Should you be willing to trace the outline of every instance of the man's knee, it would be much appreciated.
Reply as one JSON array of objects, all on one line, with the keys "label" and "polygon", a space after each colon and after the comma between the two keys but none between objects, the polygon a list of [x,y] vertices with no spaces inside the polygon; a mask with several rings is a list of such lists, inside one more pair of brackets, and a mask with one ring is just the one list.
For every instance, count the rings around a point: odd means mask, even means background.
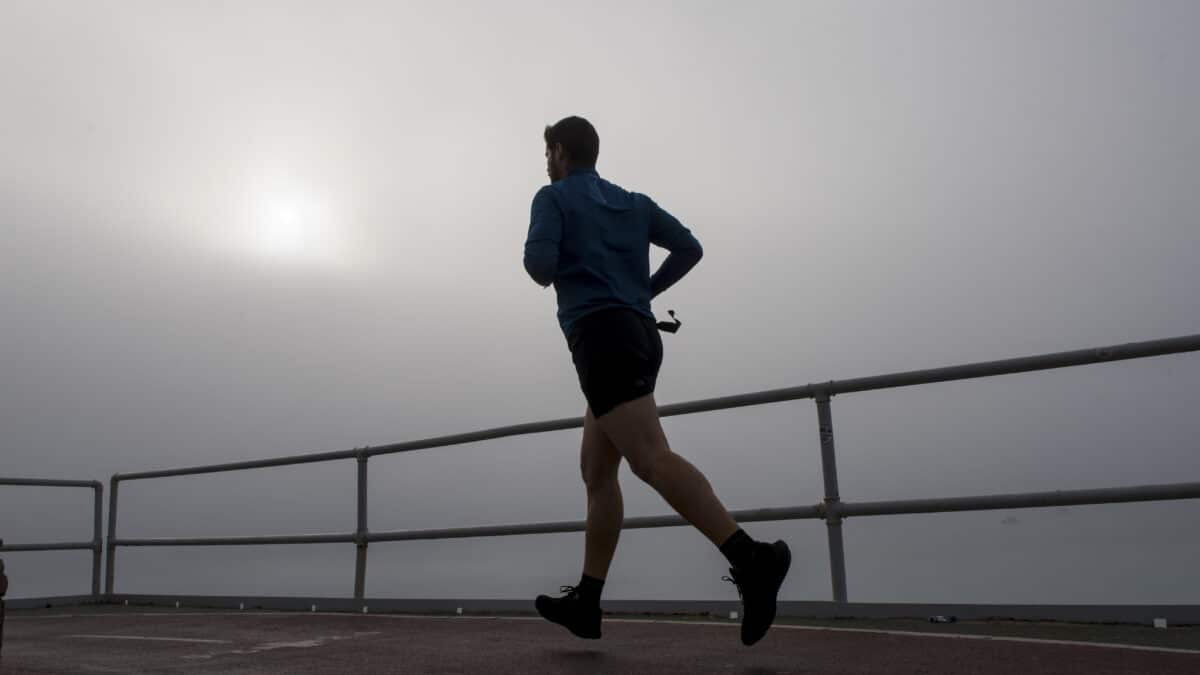
[{"label": "man's knee", "polygon": [[644,482],[651,483],[660,475],[666,462],[672,453],[665,444],[650,441],[640,452],[628,455],[631,472]]}]

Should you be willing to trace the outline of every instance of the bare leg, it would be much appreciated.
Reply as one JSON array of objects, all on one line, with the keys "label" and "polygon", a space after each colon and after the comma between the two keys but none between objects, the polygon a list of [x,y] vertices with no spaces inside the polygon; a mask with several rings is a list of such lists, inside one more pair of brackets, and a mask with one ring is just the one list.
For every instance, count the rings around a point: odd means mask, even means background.
[{"label": "bare leg", "polygon": [[618,470],[622,456],[596,422],[589,407],[586,412],[581,453],[581,469],[587,489],[588,506],[583,573],[595,579],[605,579],[616,549],[623,520],[623,501],[618,479]]},{"label": "bare leg", "polygon": [[653,487],[677,512],[698,529],[718,547],[740,528],[716,496],[706,477],[685,458],[672,452],[658,418],[656,403],[652,393],[619,405],[596,421],[605,434],[628,461],[634,474]]}]

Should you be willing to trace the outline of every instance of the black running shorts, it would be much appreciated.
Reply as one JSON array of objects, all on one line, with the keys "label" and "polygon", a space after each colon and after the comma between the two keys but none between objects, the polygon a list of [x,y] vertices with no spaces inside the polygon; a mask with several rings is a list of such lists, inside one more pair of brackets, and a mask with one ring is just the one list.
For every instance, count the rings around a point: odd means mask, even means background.
[{"label": "black running shorts", "polygon": [[567,340],[582,389],[594,417],[600,417],[613,409],[616,405],[641,397],[654,391],[657,377],[663,358],[663,346],[655,321],[629,307],[615,307],[598,310],[579,318],[572,328]]}]

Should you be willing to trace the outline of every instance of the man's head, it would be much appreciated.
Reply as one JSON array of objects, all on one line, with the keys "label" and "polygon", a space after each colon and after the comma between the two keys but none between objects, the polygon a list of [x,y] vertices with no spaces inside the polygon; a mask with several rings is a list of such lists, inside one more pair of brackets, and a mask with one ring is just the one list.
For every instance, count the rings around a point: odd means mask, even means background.
[{"label": "man's head", "polygon": [[552,183],[565,177],[573,167],[591,168],[595,166],[599,148],[599,139],[596,130],[586,119],[572,115],[544,128],[544,138],[546,146],[547,172]]}]

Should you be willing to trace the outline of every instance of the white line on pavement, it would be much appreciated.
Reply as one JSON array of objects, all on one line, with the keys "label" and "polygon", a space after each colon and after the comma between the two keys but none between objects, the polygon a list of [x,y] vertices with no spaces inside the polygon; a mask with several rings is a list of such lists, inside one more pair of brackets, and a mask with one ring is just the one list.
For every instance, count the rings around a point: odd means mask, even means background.
[{"label": "white line on pavement", "polygon": [[[1116,643],[960,633],[941,633],[895,630],[776,624],[773,629],[845,632],[939,638],[985,640],[1025,643],[1135,650],[1140,651],[1200,655],[1200,650]],[[455,620],[494,620],[545,621],[539,617],[447,615],[434,615],[407,613],[375,614],[364,615],[351,613],[328,612],[315,612],[316,616],[357,617],[363,620],[386,618],[417,618]],[[85,614],[75,615],[75,619],[90,616],[104,617],[111,616],[262,616],[283,617],[287,616],[308,617],[315,616],[313,612],[244,612],[154,612],[136,613],[128,612]],[[604,618],[604,622],[629,623],[654,623],[688,625],[740,626],[736,621],[702,621]],[[42,617],[9,617],[8,621],[25,619]],[[115,636],[67,636],[72,637],[119,637]],[[220,641],[193,640],[199,642],[224,642]]]},{"label": "white line on pavement", "polygon": [[182,638],[154,637],[148,636],[108,635],[99,635],[78,634],[74,635],[67,635],[63,637],[70,638],[103,639],[124,640],[159,641],[174,642],[197,643],[206,643],[225,644],[229,642],[225,640]]}]

